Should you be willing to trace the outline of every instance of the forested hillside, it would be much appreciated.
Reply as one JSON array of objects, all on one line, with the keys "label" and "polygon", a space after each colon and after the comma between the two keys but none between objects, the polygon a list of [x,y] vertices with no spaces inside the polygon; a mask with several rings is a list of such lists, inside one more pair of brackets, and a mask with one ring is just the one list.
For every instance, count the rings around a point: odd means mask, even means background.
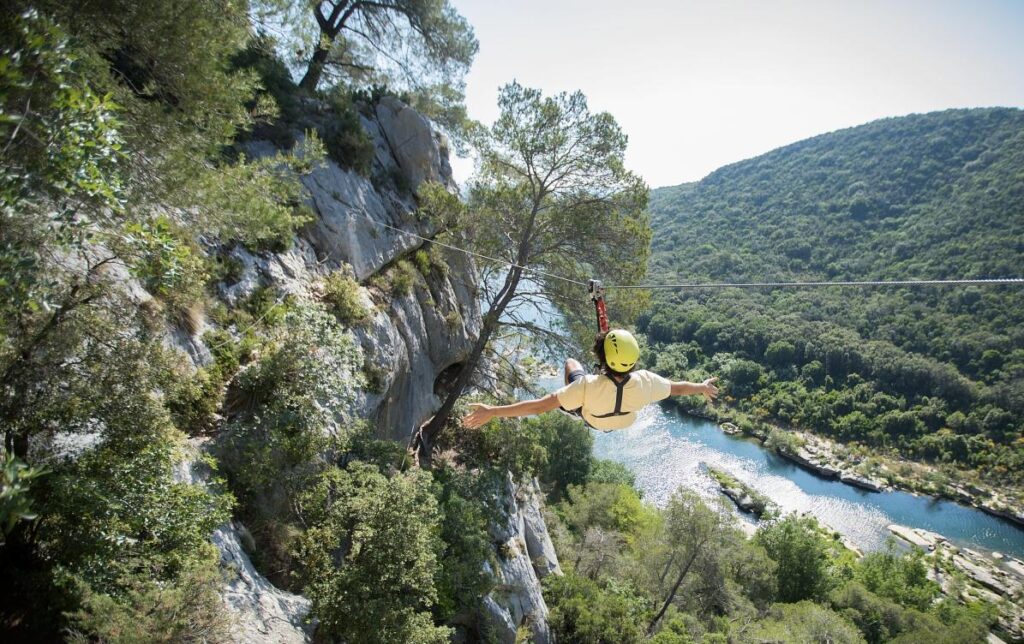
[{"label": "forested hillside", "polygon": [[[998,480],[1020,484],[1024,470],[1024,326],[1024,290],[1016,286],[967,286],[963,287],[775,289],[655,292],[652,310],[639,323],[658,350],[657,368],[672,373],[702,367],[725,373],[734,407],[747,413],[745,423],[789,425],[900,452],[911,457],[986,471]],[[819,136],[720,169],[699,182],[654,190],[651,199],[654,240],[650,276],[659,282],[853,280],[893,280],[1016,277],[1024,275],[1024,112],[1013,109],[974,109],[893,118]]]}]

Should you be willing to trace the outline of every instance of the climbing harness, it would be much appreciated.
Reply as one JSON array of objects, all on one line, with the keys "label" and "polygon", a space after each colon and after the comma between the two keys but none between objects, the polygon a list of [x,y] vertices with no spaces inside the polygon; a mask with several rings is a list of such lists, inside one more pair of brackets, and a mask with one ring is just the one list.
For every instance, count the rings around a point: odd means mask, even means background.
[{"label": "climbing harness", "polygon": [[630,378],[630,373],[625,373],[623,378],[620,382],[608,374],[604,374],[616,385],[616,399],[613,412],[605,414],[591,414],[596,418],[607,418],[627,415],[632,412],[622,412],[623,391]]}]

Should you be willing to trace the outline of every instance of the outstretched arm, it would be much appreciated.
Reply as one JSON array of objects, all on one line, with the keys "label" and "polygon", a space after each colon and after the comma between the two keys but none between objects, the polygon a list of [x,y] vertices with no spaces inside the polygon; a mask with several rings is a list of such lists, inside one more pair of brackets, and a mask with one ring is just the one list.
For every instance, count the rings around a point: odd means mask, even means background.
[{"label": "outstretched arm", "polygon": [[518,417],[538,414],[553,410],[559,407],[558,399],[555,394],[550,394],[540,399],[523,401],[508,405],[493,406],[480,403],[472,403],[468,406],[473,410],[464,417],[462,422],[463,426],[473,429],[482,425],[495,417]]},{"label": "outstretched arm", "polygon": [[684,381],[680,382],[673,382],[671,385],[671,396],[692,395],[703,395],[708,403],[712,403],[719,393],[718,388],[713,384],[717,381],[717,377],[713,377],[707,379],[700,383],[693,383]]}]

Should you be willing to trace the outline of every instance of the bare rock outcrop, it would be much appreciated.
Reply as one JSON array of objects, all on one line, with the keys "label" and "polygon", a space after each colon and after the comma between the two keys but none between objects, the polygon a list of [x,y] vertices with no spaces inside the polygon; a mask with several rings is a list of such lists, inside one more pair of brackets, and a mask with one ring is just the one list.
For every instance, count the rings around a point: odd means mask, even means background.
[{"label": "bare rock outcrop", "polygon": [[490,526],[490,534],[496,549],[496,569],[489,564],[484,567],[495,579],[496,586],[483,600],[483,617],[486,626],[501,644],[512,644],[516,642],[519,629],[524,627],[530,631],[530,641],[536,644],[546,644],[554,641],[548,623],[548,609],[541,593],[540,579],[549,574],[562,574],[553,546],[541,513],[541,495],[536,480],[517,485],[509,475],[499,500],[501,507],[501,519]]}]

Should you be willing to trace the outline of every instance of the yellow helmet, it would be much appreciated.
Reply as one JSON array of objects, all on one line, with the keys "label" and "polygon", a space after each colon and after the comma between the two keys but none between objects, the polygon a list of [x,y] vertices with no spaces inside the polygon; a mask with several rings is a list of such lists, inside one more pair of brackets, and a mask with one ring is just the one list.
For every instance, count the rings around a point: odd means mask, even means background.
[{"label": "yellow helmet", "polygon": [[617,329],[607,333],[604,342],[605,360],[608,366],[615,371],[623,373],[630,371],[639,358],[640,350],[637,340],[629,331]]}]

